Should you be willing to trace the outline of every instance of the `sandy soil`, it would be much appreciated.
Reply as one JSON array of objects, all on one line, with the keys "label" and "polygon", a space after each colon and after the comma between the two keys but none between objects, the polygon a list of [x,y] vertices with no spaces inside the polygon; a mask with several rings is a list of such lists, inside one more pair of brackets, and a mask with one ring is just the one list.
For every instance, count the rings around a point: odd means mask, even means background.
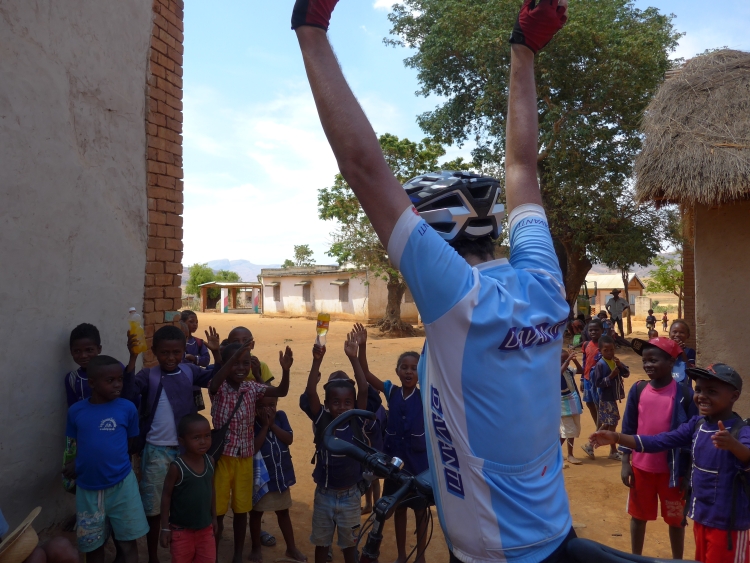
[{"label": "sandy soil", "polygon": [[[279,378],[278,351],[288,344],[295,353],[295,363],[291,372],[291,388],[289,396],[279,401],[279,409],[286,411],[295,433],[295,441],[291,448],[294,461],[297,483],[292,489],[294,505],[291,511],[297,545],[312,561],[314,551],[309,542],[314,486],[310,461],[314,452],[312,429],[308,418],[298,408],[298,398],[304,390],[311,359],[310,351],[314,340],[315,321],[300,319],[264,319],[254,315],[204,313],[199,315],[199,337],[209,325],[216,327],[223,339],[234,326],[245,326],[253,332],[256,342],[255,352]],[[569,467],[564,471],[575,526],[579,536],[592,539],[622,550],[629,551],[629,517],[626,512],[627,490],[620,480],[620,463],[606,459],[606,451],[595,460],[587,459],[576,442],[576,456],[583,460],[583,465]],[[423,338],[389,339],[373,338],[376,329],[371,329],[368,353],[371,370],[380,377],[396,379],[394,369],[397,357],[406,350],[422,350]],[[352,325],[342,322],[332,322],[328,340],[328,351],[322,371],[326,374],[339,369],[350,371],[349,363],[343,352],[343,338]],[[666,558],[671,556],[667,528],[662,520],[649,524],[643,554]],[[264,548],[264,561],[271,562],[284,555],[284,542],[273,514],[265,514],[263,527],[278,538],[275,548]],[[427,553],[427,562],[448,562],[448,552],[435,514],[434,534]],[[633,371],[626,383],[628,389],[636,380],[645,379],[638,356],[631,351],[618,351],[618,355]],[[385,563],[397,559],[391,523],[385,528],[388,534],[383,544],[380,560]],[[220,551],[220,561],[231,561],[231,513],[228,517]],[[687,529],[685,554],[689,559],[694,553],[693,530]],[[593,431],[593,422],[586,412],[582,417],[584,437]],[[414,521],[409,519],[409,549],[414,546]],[[140,540],[141,561],[147,561],[144,540]],[[340,551],[334,547],[334,561],[343,561]],[[168,551],[162,550],[162,561],[169,561]],[[244,555],[250,552],[249,533]],[[645,337],[645,334],[635,333],[631,336]],[[619,408],[624,411],[624,401]]]}]

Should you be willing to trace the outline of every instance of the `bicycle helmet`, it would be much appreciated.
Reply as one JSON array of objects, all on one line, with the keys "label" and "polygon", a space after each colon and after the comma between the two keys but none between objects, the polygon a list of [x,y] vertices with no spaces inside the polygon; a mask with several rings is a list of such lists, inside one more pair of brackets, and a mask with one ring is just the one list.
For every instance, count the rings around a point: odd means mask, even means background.
[{"label": "bicycle helmet", "polygon": [[450,171],[445,170],[417,176],[404,185],[404,189],[422,218],[448,242],[460,239],[477,239],[488,235],[495,240],[500,237],[503,219],[505,215],[505,206],[499,202],[502,188],[496,179],[462,171]]}]

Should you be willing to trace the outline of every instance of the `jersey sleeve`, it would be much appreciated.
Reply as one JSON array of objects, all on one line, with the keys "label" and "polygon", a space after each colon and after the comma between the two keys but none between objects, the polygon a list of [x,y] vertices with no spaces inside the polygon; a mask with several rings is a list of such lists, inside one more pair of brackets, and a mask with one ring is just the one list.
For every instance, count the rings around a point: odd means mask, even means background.
[{"label": "jersey sleeve", "polygon": [[563,280],[558,258],[555,252],[545,212],[541,206],[533,204],[525,204],[514,208],[509,217],[510,263],[514,268],[526,270],[536,276],[549,277],[562,289]]},{"label": "jersey sleeve", "polygon": [[433,229],[420,217],[414,208],[410,207],[403,212],[391,235],[388,246],[389,260],[401,273],[409,288],[424,322],[432,323],[452,308],[469,292],[473,285],[473,275],[471,266]]}]

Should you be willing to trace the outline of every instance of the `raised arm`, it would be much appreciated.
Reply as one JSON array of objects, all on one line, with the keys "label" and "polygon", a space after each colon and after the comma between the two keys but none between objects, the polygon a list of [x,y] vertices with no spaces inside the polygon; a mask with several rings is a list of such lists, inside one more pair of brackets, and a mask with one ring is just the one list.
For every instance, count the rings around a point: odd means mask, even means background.
[{"label": "raised arm", "polygon": [[266,387],[265,396],[270,397],[285,397],[288,393],[290,381],[290,370],[293,363],[293,355],[290,347],[288,345],[284,352],[279,351],[279,360],[282,370],[282,378],[278,387],[274,387],[269,385]]},{"label": "raised arm", "polygon": [[357,356],[358,344],[356,333],[353,330],[347,337],[344,348],[346,354],[349,359],[353,369],[357,388],[357,409],[366,409],[368,396],[368,384],[367,379]]},{"label": "raised arm", "polygon": [[365,327],[359,323],[354,324],[353,332],[356,337],[359,348],[358,351],[358,360],[366,378],[367,383],[379,392],[383,393],[385,392],[383,380],[382,381],[369,371],[369,367],[366,354],[367,344],[367,332]]},{"label": "raised arm", "polygon": [[387,247],[393,229],[402,213],[411,203],[401,185],[392,173],[383,156],[378,140],[372,127],[346,81],[326,35],[329,19],[336,2],[331,0],[297,0],[292,20],[292,26],[296,31],[307,74],[322,126],[338,163],[339,169],[354,192],[383,244]]},{"label": "raised arm", "polygon": [[305,393],[309,404],[309,412],[315,421],[322,408],[317,390],[317,385],[320,378],[320,367],[326,352],[325,347],[315,345],[313,349],[313,360],[309,375]]},{"label": "raised arm", "polygon": [[249,340],[244,343],[241,346],[221,368],[211,380],[208,388],[211,395],[216,394],[232,370],[239,359],[248,351],[249,347],[253,342]]}]

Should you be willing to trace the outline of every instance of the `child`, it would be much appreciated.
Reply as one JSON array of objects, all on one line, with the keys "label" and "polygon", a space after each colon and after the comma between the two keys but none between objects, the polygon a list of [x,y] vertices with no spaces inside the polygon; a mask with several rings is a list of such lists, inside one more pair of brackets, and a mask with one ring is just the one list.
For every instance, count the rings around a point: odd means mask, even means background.
[{"label": "child", "polygon": [[[193,364],[183,363],[186,339],[181,329],[173,325],[166,325],[156,330],[152,342],[152,351],[158,363],[156,367],[142,369],[138,374],[133,375],[138,354],[133,352],[136,340],[129,334],[128,346],[131,352],[130,361],[126,369],[123,397],[133,401],[140,401],[142,410],[140,439],[143,446],[141,461],[142,471],[140,485],[141,496],[150,528],[147,540],[150,563],[158,563],[158,552],[162,490],[169,466],[179,453],[177,427],[183,416],[196,412],[196,406],[193,391],[194,386],[206,388],[214,373]],[[219,335],[210,326],[207,334],[207,345],[212,352],[217,364],[221,363],[218,355]]]},{"label": "child", "polygon": [[659,338],[659,332],[654,329],[652,329],[648,331],[648,340],[653,340],[651,339]]},{"label": "child", "polygon": [[[424,413],[421,393],[417,385],[418,381],[417,368],[420,355],[415,352],[404,352],[398,359],[395,370],[402,387],[394,385],[391,381],[382,381],[370,372],[365,361],[360,360],[369,384],[374,388],[385,395],[390,415],[388,419],[384,444],[384,452],[390,456],[400,458],[404,463],[404,470],[413,475],[418,475],[428,469],[424,421]],[[395,513],[394,520],[398,556],[397,563],[406,563],[406,541],[407,507],[414,511],[417,524],[417,563],[424,563],[424,554],[426,546],[426,511],[427,507],[421,499],[417,498],[400,504]],[[395,482],[386,480],[383,487],[383,496],[393,495],[399,488]]]},{"label": "child", "polygon": [[185,361],[191,363],[204,367],[208,367],[210,360],[209,351],[202,339],[193,336],[198,328],[198,320],[197,315],[194,311],[186,310],[181,312],[180,320],[186,324],[189,332],[186,341],[186,352]]},{"label": "child", "polygon": [[[600,358],[598,346],[599,339],[602,335],[602,322],[597,318],[590,321],[587,328],[590,339],[584,348],[583,355],[584,372],[582,378],[583,395],[582,399],[586,405],[591,415],[596,427],[598,427],[598,408],[599,398],[598,389],[594,386],[591,378],[593,369],[596,363]],[[590,444],[582,444],[582,448],[589,458],[594,459],[594,451]]]},{"label": "child", "polygon": [[138,492],[138,484],[128,455],[129,441],[139,436],[138,413],[134,405],[120,397],[123,386],[123,374],[120,362],[108,356],[100,355],[87,361],[87,376],[92,396],[76,403],[68,411],[66,436],[77,441],[76,472],[77,485],[76,492],[77,534],[79,550],[86,554],[87,563],[104,563],[104,545],[111,529],[116,538],[122,562],[138,563],[136,540],[146,534],[149,529]]},{"label": "child", "polygon": [[71,355],[74,361],[79,367],[74,371],[69,372],[64,378],[68,407],[91,396],[91,390],[87,378],[87,367],[90,360],[100,354],[102,350],[100,334],[96,326],[88,323],[82,323],[74,328],[71,332],[69,342]]},{"label": "child", "polygon": [[211,444],[211,429],[207,419],[197,413],[184,416],[180,421],[178,427],[178,437],[179,443],[184,452],[176,457],[170,464],[165,481],[161,501],[161,527],[160,542],[162,547],[170,549],[172,563],[216,563],[215,539],[218,526],[216,514],[214,482],[214,467],[212,458],[207,453]]},{"label": "child", "polygon": [[669,332],[669,337],[674,341],[678,343],[681,349],[681,353],[676,360],[673,372],[673,376],[680,382],[685,381],[690,382],[690,379],[686,377],[686,369],[690,367],[695,367],[696,357],[696,351],[685,344],[691,335],[690,328],[686,321],[678,319],[672,322]]},{"label": "child", "polygon": [[662,318],[663,332],[667,332],[668,324],[668,315],[666,311],[665,311]]},{"label": "child", "polygon": [[[669,536],[674,559],[682,559],[684,548],[684,529],[683,525],[684,502],[681,480],[687,477],[687,464],[689,457],[679,447],[668,452],[652,453],[640,453],[620,446],[623,455],[622,476],[623,483],[630,488],[628,500],[628,512],[631,516],[631,539],[632,553],[642,555],[647,522],[656,520],[658,507],[661,500],[661,515],[669,527]],[[675,359],[680,352],[679,346],[673,340],[663,337],[645,341],[634,338],[632,347],[642,358],[644,370],[651,381],[640,381],[630,388],[621,429],[626,434],[653,435],[674,430],[697,413],[692,390],[688,384],[679,384],[672,378],[672,369]]]},{"label": "child", "polygon": [[649,331],[655,329],[656,324],[657,320],[655,316],[654,317],[654,313],[653,309],[649,309],[648,311],[648,315],[646,319],[646,326]]},{"label": "child", "polygon": [[262,562],[261,543],[261,528],[263,513],[270,510],[276,513],[278,523],[287,546],[285,556],[290,559],[303,562],[308,558],[296,547],[293,529],[289,511],[292,505],[290,487],[296,483],[293,464],[289,448],[293,441],[293,434],[286,413],[277,410],[277,397],[264,397],[258,404],[256,411],[255,430],[255,450],[261,452],[269,474],[268,492],[253,506],[250,515],[250,528],[252,544],[251,561]]},{"label": "child", "polygon": [[598,313],[597,317],[601,321],[602,325],[602,336],[611,336],[611,332],[614,326],[612,322],[609,319],[608,313],[603,310]]},{"label": "child", "polygon": [[703,563],[748,563],[750,559],[748,548],[748,534],[750,530],[750,500],[742,487],[750,461],[750,427],[732,410],[741,393],[742,380],[738,373],[727,364],[714,364],[705,368],[688,368],[688,376],[696,382],[694,399],[700,413],[673,430],[653,436],[621,434],[602,430],[589,437],[592,444],[599,446],[616,443],[638,452],[654,453],[677,448],[691,448],[693,456],[692,473],[692,488],[688,516],[693,520],[696,549],[695,559]]},{"label": "child", "polygon": [[[614,340],[607,336],[602,336],[599,341],[599,346],[601,358],[595,366],[593,378],[600,395],[598,413],[599,429],[615,431],[620,418],[617,402],[625,397],[623,379],[630,376],[629,368],[615,356],[615,347]],[[608,459],[623,460],[621,456],[613,445]]]},{"label": "child", "polygon": [[[561,416],[560,433],[561,445],[567,441],[567,461],[575,466],[583,463],[573,455],[574,439],[580,437],[581,427],[580,416],[583,410],[574,377],[575,373],[583,373],[583,368],[577,360],[575,351],[566,352],[562,349],[561,358]],[[576,371],[569,365],[572,361],[576,367]]]},{"label": "child", "polygon": [[[345,352],[350,361],[355,375],[356,385],[344,374],[345,378],[332,378],[324,387],[325,396],[324,409],[317,392],[317,384],[320,378],[320,368],[326,349],[315,344],[313,351],[313,360],[307,384],[306,393],[310,412],[314,419],[316,453],[313,477],[316,487],[310,542],[315,546],[315,563],[325,563],[334,534],[338,527],[338,544],[343,552],[345,563],[354,563],[356,546],[360,528],[361,512],[360,504],[362,493],[361,485],[363,481],[361,464],[345,456],[331,456],[322,443],[322,433],[328,425],[340,415],[355,408],[364,409],[367,404],[367,381],[357,358],[358,344],[356,335],[350,333],[345,344]],[[348,426],[338,429],[337,437],[353,443],[355,437],[362,437],[361,420],[355,419]]]},{"label": "child", "polygon": [[[249,348],[253,369],[248,376],[249,379],[254,378],[261,383],[270,384],[274,377],[270,369],[266,363],[261,361],[257,357],[252,355],[252,351],[256,345],[252,334],[250,330],[241,326],[232,329],[229,334],[227,340],[229,344],[233,344],[237,343],[244,344],[250,342]],[[260,376],[256,378],[254,374],[259,370]]]},{"label": "child", "polygon": [[231,505],[234,517],[234,563],[241,563],[249,512],[252,508],[254,485],[253,456],[255,452],[254,425],[256,414],[256,402],[265,397],[282,397],[288,394],[290,369],[293,363],[293,354],[288,346],[284,352],[279,351],[279,361],[282,368],[282,379],[278,387],[267,386],[249,377],[253,370],[256,379],[261,375],[257,367],[252,363],[250,353],[253,342],[249,340],[242,344],[229,344],[223,351],[224,364],[211,381],[209,387],[214,428],[220,428],[229,422],[229,430],[226,435],[223,452],[216,465],[215,480],[218,528],[216,543],[217,554],[219,542],[223,529],[223,521],[231,500]]}]

